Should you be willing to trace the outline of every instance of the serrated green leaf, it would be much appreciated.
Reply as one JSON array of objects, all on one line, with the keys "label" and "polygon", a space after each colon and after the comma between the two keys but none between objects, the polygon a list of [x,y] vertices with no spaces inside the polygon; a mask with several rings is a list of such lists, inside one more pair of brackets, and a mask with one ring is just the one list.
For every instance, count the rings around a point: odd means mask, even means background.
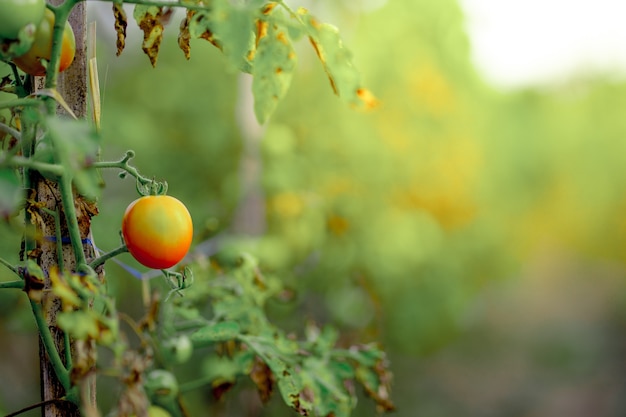
[{"label": "serrated green leaf", "polygon": [[247,375],[251,370],[254,359],[254,354],[249,351],[237,351],[232,357],[212,355],[206,358],[202,365],[202,375],[209,380],[221,382],[234,382],[239,375]]},{"label": "serrated green leaf", "polygon": [[78,295],[76,293],[71,287],[63,275],[55,268],[50,271],[50,277],[51,289],[54,294],[61,300],[63,307],[70,308],[77,307],[81,306],[82,302]]},{"label": "serrated green leaf", "polygon": [[370,91],[363,87],[360,73],[354,65],[352,53],[345,46],[337,28],[329,24],[319,22],[304,9],[300,9],[298,13],[305,26],[310,40],[320,61],[324,67],[334,92],[339,96],[357,108],[370,109],[377,105],[378,101]]},{"label": "serrated green leaf", "polygon": [[23,190],[18,175],[14,170],[7,168],[0,168],[0,219],[7,219],[13,215],[19,208],[22,204],[23,200]]},{"label": "serrated green leaf", "polygon": [[335,368],[331,367],[329,363],[321,358],[312,356],[306,359],[303,364],[303,369],[301,373],[306,389],[313,393],[313,404],[317,415],[322,415],[324,416],[332,414],[338,417],[343,416],[349,416],[352,410],[356,405],[356,398],[347,391],[344,385],[344,378],[335,372]]},{"label": "serrated green leaf", "polygon": [[355,371],[353,367],[348,362],[342,361],[333,361],[329,363],[329,367],[335,376],[336,375],[339,379],[345,380],[355,378]]},{"label": "serrated green leaf", "polygon": [[241,332],[240,325],[236,322],[230,321],[226,321],[205,326],[191,334],[191,339],[194,345],[203,345],[218,342],[223,342],[235,339]]},{"label": "serrated green leaf", "polygon": [[82,195],[95,199],[101,190],[102,182],[100,175],[91,165],[98,159],[99,145],[99,137],[94,129],[84,120],[77,121],[59,118],[49,118],[46,122],[49,130],[47,135],[40,141],[34,157],[41,162],[57,163],[63,166],[66,174],[73,178],[74,184]]},{"label": "serrated green leaf", "polygon": [[279,391],[284,402],[291,407],[302,414],[305,411],[310,411],[310,406],[304,402],[301,396],[304,386],[301,377],[293,368],[289,366],[283,361],[275,357],[269,357],[266,363],[273,373],[274,373]]},{"label": "serrated green leaf", "polygon": [[89,338],[98,338],[100,327],[98,321],[98,317],[92,310],[75,310],[77,311],[60,312],[57,317],[57,325],[75,339],[81,340],[85,340]]},{"label": "serrated green leaf", "polygon": [[227,0],[216,0],[211,3],[211,11],[205,11],[197,12],[189,22],[189,36],[193,38],[200,38],[208,40],[221,49],[224,54],[235,67],[244,72],[251,72],[252,68],[249,59],[250,52],[254,49],[254,23],[257,12],[257,8],[244,5],[237,5]]},{"label": "serrated green leaf", "polygon": [[296,55],[290,39],[287,33],[273,24],[266,22],[260,22],[263,28],[260,32],[254,60],[252,89],[254,96],[254,108],[257,119],[260,123],[264,123],[274,111],[278,103],[285,95],[289,88],[297,61]]},{"label": "serrated green leaf", "polygon": [[374,367],[357,366],[355,374],[357,381],[361,383],[367,395],[373,399],[381,409],[388,411],[392,411],[395,407],[390,398],[390,382],[391,374],[385,365],[382,361],[377,363]]}]

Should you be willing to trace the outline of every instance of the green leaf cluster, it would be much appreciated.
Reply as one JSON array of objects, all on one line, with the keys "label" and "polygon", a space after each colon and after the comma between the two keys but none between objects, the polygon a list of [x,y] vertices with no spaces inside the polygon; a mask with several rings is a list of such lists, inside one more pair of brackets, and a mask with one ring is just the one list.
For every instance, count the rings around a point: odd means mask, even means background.
[{"label": "green leaf cluster", "polygon": [[71,178],[79,193],[93,200],[99,195],[103,185],[101,177],[94,165],[99,158],[100,142],[100,137],[95,130],[88,122],[51,117],[44,121],[48,131],[38,142],[35,151],[34,161],[57,165],[62,167],[63,173]]},{"label": "green leaf cluster", "polygon": [[[200,381],[210,387],[214,394],[220,397],[245,376],[254,383],[262,400],[267,403],[276,390],[284,403],[302,415],[332,416],[345,417],[351,415],[357,403],[356,383],[360,384],[381,410],[389,411],[394,408],[389,396],[391,376],[384,352],[376,345],[338,346],[338,332],[332,327],[321,327],[309,322],[301,335],[288,334],[269,320],[265,311],[266,303],[284,290],[279,278],[261,273],[257,260],[249,255],[242,255],[235,265],[228,267],[214,266],[206,271],[195,267],[197,279],[194,288],[184,294],[188,297],[180,298],[168,313],[163,315],[164,328],[189,327],[195,328],[190,334],[195,353],[202,352],[203,362]],[[198,314],[200,306],[211,305],[210,312]]]},{"label": "green leaf cluster", "polygon": [[[337,28],[331,25],[320,22],[305,9],[292,10],[284,1],[268,2],[253,1],[247,2],[234,2],[227,0],[215,0],[205,7],[200,3],[182,4],[188,10],[180,25],[178,44],[188,60],[191,55],[191,40],[205,39],[222,51],[232,66],[253,76],[254,110],[259,123],[266,122],[288,90],[297,61],[293,42],[304,36],[308,38],[327,74],[333,91],[356,108],[369,109],[375,107],[378,102],[372,93],[363,87],[360,74],[354,65],[352,55],[345,46]],[[142,49],[155,67],[164,33],[164,27],[171,18],[172,10],[165,6],[137,4],[134,9],[133,17],[144,34]],[[127,21],[125,14],[119,5],[114,5],[117,37],[118,56],[125,46]]]}]

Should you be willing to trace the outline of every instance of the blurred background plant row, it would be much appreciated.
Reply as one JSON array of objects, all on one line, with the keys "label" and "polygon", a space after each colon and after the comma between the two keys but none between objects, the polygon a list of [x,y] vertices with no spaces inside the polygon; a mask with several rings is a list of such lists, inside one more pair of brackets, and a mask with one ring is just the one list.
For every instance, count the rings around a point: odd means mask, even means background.
[{"label": "blurred background plant row", "polygon": [[[416,0],[409,2],[390,1],[372,11],[357,10],[352,2],[309,6],[339,28],[379,106],[373,112],[354,112],[332,94],[323,70],[305,43],[290,91],[268,125],[256,126],[251,108],[249,79],[233,70],[215,47],[198,41],[189,63],[177,48],[174,29],[166,36],[156,70],[149,67],[146,56],[126,52],[116,59],[112,25],[105,10],[92,6],[91,17],[98,20],[100,77],[103,100],[102,133],[106,159],[118,159],[128,147],[137,151],[135,162],[142,172],[168,181],[170,194],[186,202],[194,219],[197,253],[225,256],[245,249],[259,258],[262,268],[280,275],[295,292],[293,301],[272,303],[270,314],[286,328],[299,333],[303,318],[339,325],[346,342],[382,341],[392,361],[397,416],[622,416],[626,410],[626,386],[623,380],[625,347],[626,173],[626,119],[620,116],[626,105],[626,83],[611,76],[582,74],[550,87],[501,92],[485,83],[472,65],[462,10],[455,0]],[[37,397],[37,370],[25,365],[36,359],[37,346],[24,296],[1,293],[0,334],[12,334],[10,343],[0,345],[1,356],[16,358],[2,370],[3,380],[16,382],[0,389],[0,409],[11,410]],[[99,202],[101,214],[93,220],[96,244],[105,251],[119,243],[117,228],[127,203],[135,197],[134,184],[105,172],[106,188]],[[142,284],[117,264],[107,266],[108,286],[119,295],[120,310],[133,312]],[[0,252],[17,261],[21,232],[15,225],[0,224]],[[140,34],[129,34],[129,48],[139,48]],[[289,415],[289,409],[268,409],[264,415]],[[128,254],[119,260],[139,269]],[[367,406],[355,415],[375,415]]]}]

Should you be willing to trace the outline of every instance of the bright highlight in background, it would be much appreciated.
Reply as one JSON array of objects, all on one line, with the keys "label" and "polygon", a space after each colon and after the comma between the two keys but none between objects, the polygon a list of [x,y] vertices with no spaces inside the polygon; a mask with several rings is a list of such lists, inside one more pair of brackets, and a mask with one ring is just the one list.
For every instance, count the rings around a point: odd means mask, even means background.
[{"label": "bright highlight in background", "polygon": [[626,69],[626,0],[597,0],[592,2],[588,0],[459,0],[466,14],[467,28],[471,40],[473,60],[478,69],[488,81],[498,86],[507,88],[550,83],[566,80],[572,75],[594,72],[624,75]]}]

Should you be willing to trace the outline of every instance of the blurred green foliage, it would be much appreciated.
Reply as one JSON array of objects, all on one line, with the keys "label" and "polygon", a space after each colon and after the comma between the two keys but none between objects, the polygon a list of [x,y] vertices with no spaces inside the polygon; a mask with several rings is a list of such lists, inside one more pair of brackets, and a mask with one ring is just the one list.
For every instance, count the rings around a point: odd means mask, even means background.
[{"label": "blurred green foliage", "polygon": [[[223,251],[246,249],[259,256],[262,267],[279,275],[297,291],[295,303],[276,303],[270,309],[277,320],[299,332],[303,317],[340,325],[347,341],[383,341],[397,374],[394,387],[399,416],[508,415],[533,411],[540,416],[557,415],[564,410],[538,390],[580,402],[610,386],[598,415],[619,416],[626,407],[618,398],[626,391],[610,370],[620,356],[626,322],[624,292],[626,232],[626,171],[624,167],[626,120],[620,115],[626,103],[626,83],[606,76],[579,76],[552,88],[500,93],[485,84],[472,66],[460,8],[454,0],[391,2],[364,15],[339,5],[327,12],[340,28],[371,91],[381,104],[369,113],[355,112],[333,96],[324,72],[309,49],[302,53],[288,94],[264,129],[258,157],[262,162],[262,177],[242,187],[240,165],[246,149],[246,128],[240,129],[249,102],[246,84],[211,45],[198,42],[189,63],[176,48],[174,36],[166,36],[157,68],[152,70],[136,45],[130,45],[120,58],[110,57],[114,38],[100,45],[103,80],[103,159],[118,159],[128,147],[137,151],[136,164],[144,174],[169,181],[171,194],[186,202],[195,221],[196,243],[227,234]],[[135,198],[133,183],[106,172],[107,185],[99,205],[101,213],[93,222],[97,245],[107,250],[118,244],[117,226],[127,204]],[[232,235],[234,215],[251,187],[263,190],[265,232],[261,235]],[[113,263],[107,273],[110,286],[120,294],[120,310],[132,311],[139,292],[136,280]],[[0,251],[7,260],[17,259],[20,229],[0,224]],[[21,309],[11,294],[0,294],[3,317]],[[267,412],[277,416],[282,411],[270,406]],[[136,267],[129,255],[119,259]],[[14,318],[4,319],[5,332]],[[208,401],[201,394],[194,405]]]}]

